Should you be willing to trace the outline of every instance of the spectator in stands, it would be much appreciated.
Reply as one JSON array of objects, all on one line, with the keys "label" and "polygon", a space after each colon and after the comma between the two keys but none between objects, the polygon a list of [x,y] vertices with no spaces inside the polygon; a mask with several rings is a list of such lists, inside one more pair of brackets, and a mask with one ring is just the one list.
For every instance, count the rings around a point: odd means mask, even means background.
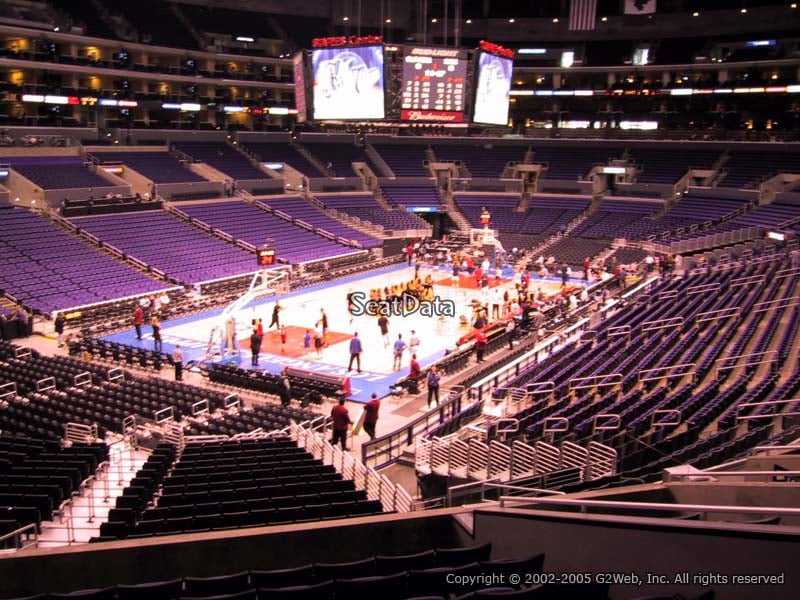
[{"label": "spectator in stands", "polygon": [[331,412],[331,416],[333,423],[333,435],[331,443],[335,446],[337,442],[341,443],[342,450],[349,450],[346,446],[347,442],[348,426],[352,423],[347,409],[344,405],[346,398],[340,397],[337,405],[332,408]]},{"label": "spectator in stands", "polygon": [[141,328],[144,323],[144,310],[141,304],[137,304],[134,310],[133,317],[133,321],[136,332],[137,337],[138,341],[142,339],[142,332]]},{"label": "spectator in stands", "polygon": [[157,317],[154,315],[151,319],[151,324],[154,343],[154,349],[158,352],[162,352],[162,346],[161,329],[160,324]]},{"label": "spectator in stands", "polygon": [[287,373],[288,367],[283,367],[280,378],[279,395],[282,406],[288,407],[291,401],[291,383]]},{"label": "spectator in stands", "polygon": [[501,307],[503,303],[503,294],[499,288],[495,287],[491,292],[491,319],[500,319]]},{"label": "spectator in stands", "polygon": [[562,282],[562,287],[565,287],[567,285],[571,272],[570,268],[566,262],[563,262],[560,269],[560,274]]},{"label": "spectator in stands", "polygon": [[63,336],[66,320],[62,313],[58,313],[55,319],[54,327],[57,335],[57,346],[60,348],[63,344]]},{"label": "spectator in stands", "polygon": [[427,403],[428,408],[430,408],[432,399],[435,399],[436,405],[439,406],[439,392],[440,376],[436,365],[434,363],[429,370],[426,383],[428,388]]},{"label": "spectator in stands", "polygon": [[626,288],[626,284],[628,275],[628,273],[625,267],[621,266],[619,270],[618,278],[619,284],[620,289],[624,290]]},{"label": "spectator in stands", "polygon": [[513,350],[513,343],[515,335],[516,327],[515,321],[513,318],[508,321],[506,328],[506,332],[508,335],[508,346],[509,350]]},{"label": "spectator in stands", "polygon": [[477,311],[477,316],[473,322],[473,326],[476,330],[480,330],[485,327],[487,323],[486,314],[482,309]]},{"label": "spectator in stands", "polygon": [[250,338],[251,352],[251,366],[258,366],[258,360],[262,342],[263,338],[263,334],[259,334],[258,329],[254,329],[252,333]]},{"label": "spectator in stands", "polygon": [[361,362],[360,357],[363,350],[362,345],[357,332],[355,332],[353,337],[350,341],[349,349],[350,353],[350,358],[348,366],[348,371],[352,370],[353,362],[355,361],[357,365],[357,372],[361,374]]},{"label": "spectator in stands", "polygon": [[402,334],[398,334],[398,337],[394,344],[394,351],[393,370],[398,371],[401,367],[403,352],[406,350],[407,346],[406,342],[402,338]]},{"label": "spectator in stands", "polygon": [[172,355],[172,359],[174,367],[175,373],[175,381],[182,381],[183,361],[184,358],[182,350],[180,346],[176,345],[173,350]]},{"label": "spectator in stands", "polygon": [[376,427],[380,405],[380,401],[377,397],[377,395],[374,391],[371,395],[371,400],[364,407],[365,412],[363,428],[371,440],[375,438],[376,434]]},{"label": "spectator in stands", "polygon": [[584,282],[589,280],[589,275],[591,263],[591,260],[589,256],[586,256],[583,262],[583,278]]},{"label": "spectator in stands", "polygon": [[475,347],[476,351],[477,362],[479,363],[483,362],[484,358],[484,354],[488,344],[488,338],[483,330],[479,330],[476,337]]}]

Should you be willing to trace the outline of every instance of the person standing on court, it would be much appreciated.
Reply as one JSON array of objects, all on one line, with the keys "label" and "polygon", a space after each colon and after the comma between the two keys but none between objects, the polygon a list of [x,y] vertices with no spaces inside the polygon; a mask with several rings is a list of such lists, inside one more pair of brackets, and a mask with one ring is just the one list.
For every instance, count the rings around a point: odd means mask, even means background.
[{"label": "person standing on court", "polygon": [[398,337],[394,344],[394,355],[393,370],[397,371],[401,368],[402,358],[403,353],[407,346],[405,342],[402,338],[402,334],[398,334]]},{"label": "person standing on court", "polygon": [[273,308],[271,321],[270,328],[274,326],[278,329],[280,329],[280,323],[279,314],[282,308],[277,300]]},{"label": "person standing on court", "polygon": [[409,382],[409,392],[415,394],[419,394],[419,381],[422,375],[421,367],[416,354],[412,353],[410,364],[410,369],[407,378]]},{"label": "person standing on court", "polygon": [[428,393],[427,400],[427,405],[430,409],[432,399],[435,398],[436,405],[439,406],[439,387],[440,377],[436,365],[432,365],[428,373],[427,380]]},{"label": "person standing on court", "polygon": [[357,372],[361,374],[361,364],[360,357],[363,349],[362,348],[361,340],[358,338],[358,334],[356,331],[353,338],[351,339],[349,348],[350,354],[350,358],[348,366],[348,371],[352,370],[354,360],[356,361],[357,367]]},{"label": "person standing on court", "polygon": [[176,345],[173,350],[172,355],[172,359],[175,371],[175,381],[182,381],[183,363],[184,356],[181,347],[178,345]]},{"label": "person standing on court", "polygon": [[337,405],[332,408],[331,413],[331,417],[333,421],[333,435],[331,443],[335,446],[337,442],[341,443],[342,450],[347,450],[346,443],[348,431],[348,426],[352,424],[347,408],[344,406],[345,398],[341,397]]},{"label": "person standing on court", "polygon": [[373,392],[371,395],[371,400],[364,406],[365,414],[363,427],[365,432],[366,432],[371,440],[376,437],[376,426],[380,405],[380,401],[377,397],[377,394]]},{"label": "person standing on court", "polygon": [[161,329],[160,324],[157,317],[153,316],[151,320],[151,324],[154,343],[154,350],[161,353],[163,346],[162,347]]},{"label": "person standing on court", "polygon": [[137,303],[133,315],[133,323],[136,331],[137,339],[140,340],[142,339],[142,326],[144,323],[144,310],[141,304]]},{"label": "person standing on court", "polygon": [[415,331],[416,330],[411,330],[411,335],[409,341],[409,350],[412,354],[416,354],[419,346],[421,342]]},{"label": "person standing on court", "polygon": [[322,333],[323,341],[324,345],[327,345],[328,339],[328,334],[329,324],[327,315],[323,307],[320,310],[321,314],[320,321],[322,328]]},{"label": "person standing on court", "polygon": [[378,320],[378,324],[380,329],[381,335],[384,342],[384,347],[388,348],[389,344],[389,333],[388,329],[389,325],[389,320],[385,315],[381,315]]},{"label": "person standing on court", "polygon": [[258,360],[262,342],[263,336],[259,333],[257,329],[254,329],[250,339],[251,350],[252,360],[251,362],[252,366],[258,366]]}]

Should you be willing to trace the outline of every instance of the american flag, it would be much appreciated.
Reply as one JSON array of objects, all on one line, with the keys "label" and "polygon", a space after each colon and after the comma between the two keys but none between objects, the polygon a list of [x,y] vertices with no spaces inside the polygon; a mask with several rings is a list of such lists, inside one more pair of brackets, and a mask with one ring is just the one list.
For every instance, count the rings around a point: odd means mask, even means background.
[{"label": "american flag", "polygon": [[571,0],[570,7],[570,13],[569,30],[593,30],[595,26],[597,7],[597,0]]}]

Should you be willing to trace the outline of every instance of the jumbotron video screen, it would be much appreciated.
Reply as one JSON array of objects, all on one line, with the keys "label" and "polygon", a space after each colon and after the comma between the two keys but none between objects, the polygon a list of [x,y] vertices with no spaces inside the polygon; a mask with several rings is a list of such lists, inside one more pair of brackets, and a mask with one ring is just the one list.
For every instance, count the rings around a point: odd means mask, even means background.
[{"label": "jumbotron video screen", "polygon": [[338,120],[383,119],[385,114],[384,99],[384,53],[383,46],[352,47],[313,49],[312,54],[313,94],[313,119],[318,120]]},{"label": "jumbotron video screen", "polygon": [[403,74],[401,96],[401,116],[403,120],[419,121],[464,122],[465,94],[468,62],[465,52],[459,49],[445,48],[406,47],[403,63]]},{"label": "jumbotron video screen", "polygon": [[513,59],[505,58],[481,51],[478,61],[478,79],[474,105],[473,122],[480,123],[502,125],[506,125],[508,120],[510,90],[512,78]]}]

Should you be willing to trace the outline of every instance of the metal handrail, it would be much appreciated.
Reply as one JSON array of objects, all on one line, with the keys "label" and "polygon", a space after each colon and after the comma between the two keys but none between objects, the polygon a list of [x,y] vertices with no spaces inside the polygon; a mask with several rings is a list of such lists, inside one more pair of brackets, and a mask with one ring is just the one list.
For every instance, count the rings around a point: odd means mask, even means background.
[{"label": "metal handrail", "polygon": [[[551,506],[572,506],[579,507],[582,513],[587,513],[589,508],[604,508],[652,511],[687,512],[701,512],[705,517],[705,513],[750,514],[760,515],[768,514],[794,516],[800,516],[800,508],[770,507],[742,507],[723,505],[685,504],[651,503],[641,502],[603,501],[579,499],[543,498],[521,498],[513,496],[501,496],[499,500],[501,507],[505,507],[507,503],[541,504]],[[779,472],[783,475],[788,472]]]},{"label": "metal handrail", "polygon": [[430,410],[398,429],[392,432],[363,444],[361,448],[361,460],[365,465],[371,461],[375,463],[375,468],[381,468],[399,459],[402,447],[412,443],[416,436],[427,433],[440,424],[460,411],[465,396],[462,392],[444,401],[437,407]]},{"label": "metal handrail", "polygon": [[[15,543],[15,552],[23,550],[21,543],[21,536],[30,530],[33,534],[34,539],[31,545],[27,546],[26,548],[32,547],[34,548],[38,548],[39,539],[39,535],[37,527],[35,523],[30,523],[0,536],[0,546],[7,540],[13,538]],[[0,551],[0,555],[4,552]]]},{"label": "metal handrail", "polygon": [[710,473],[706,473],[702,471],[691,473],[669,473],[670,481],[677,480],[682,480],[688,478],[696,480],[699,477],[713,478],[754,477],[795,477],[800,476],[800,471],[773,471],[723,471]]},{"label": "metal handrail", "polygon": [[[480,492],[480,502],[485,501],[485,491],[488,489],[496,489],[540,494],[559,495],[565,495],[565,492],[538,488],[531,488],[503,483],[500,478],[495,477],[453,486],[448,488],[445,498],[445,507],[453,507],[453,499],[457,496],[469,495],[473,489]],[[514,496],[517,497],[528,497],[526,496]]]}]

